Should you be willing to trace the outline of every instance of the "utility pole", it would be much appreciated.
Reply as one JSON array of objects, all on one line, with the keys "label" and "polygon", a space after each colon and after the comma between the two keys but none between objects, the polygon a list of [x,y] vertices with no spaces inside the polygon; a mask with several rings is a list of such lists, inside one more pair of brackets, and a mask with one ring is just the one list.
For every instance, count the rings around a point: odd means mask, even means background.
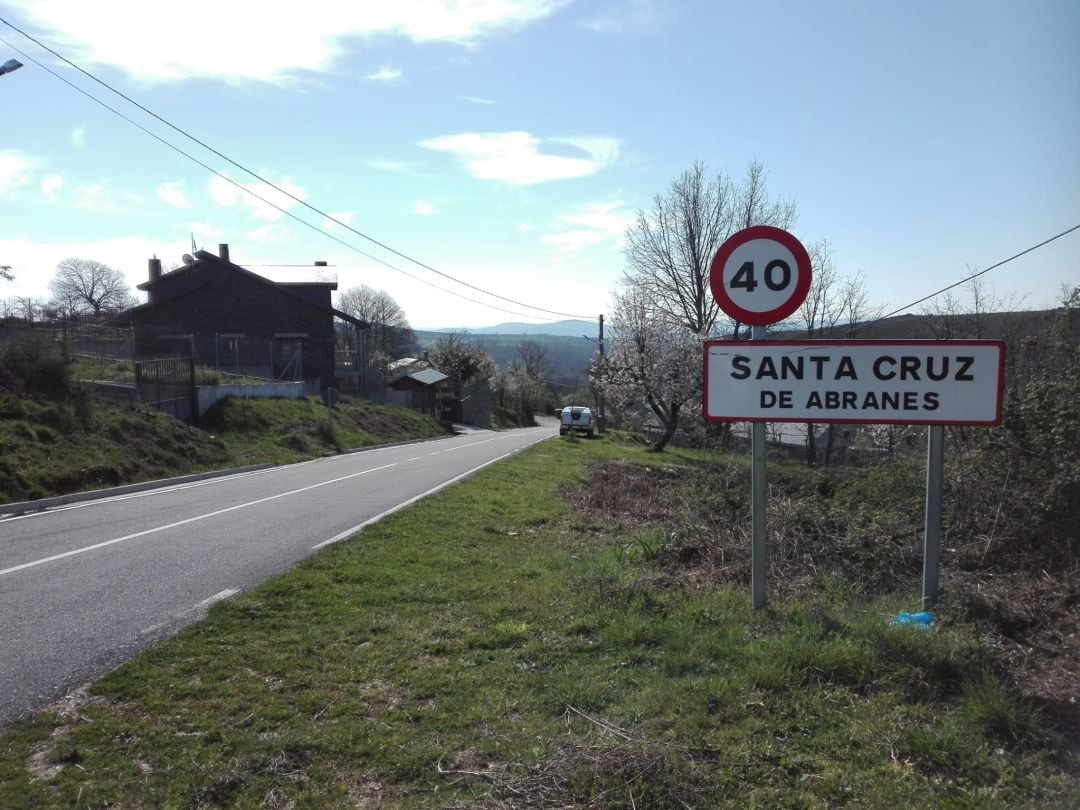
[{"label": "utility pole", "polygon": [[[598,427],[600,433],[604,433],[606,426],[605,401],[602,383],[599,387],[598,398]],[[599,314],[599,324],[598,345],[600,357],[601,373],[602,375],[605,359],[604,326],[604,314]]]}]

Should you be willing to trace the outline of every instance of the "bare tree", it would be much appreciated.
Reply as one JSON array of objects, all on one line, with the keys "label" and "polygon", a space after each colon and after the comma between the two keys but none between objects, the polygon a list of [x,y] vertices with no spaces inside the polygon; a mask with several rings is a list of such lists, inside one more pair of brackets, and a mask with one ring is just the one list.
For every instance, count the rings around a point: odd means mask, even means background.
[{"label": "bare tree", "polygon": [[719,246],[734,232],[753,225],[771,225],[782,228],[790,228],[797,217],[794,203],[769,197],[764,167],[756,161],[750,164],[742,181],[735,183],[725,171],[710,176],[703,162],[698,161],[672,181],[667,192],[656,196],[650,209],[639,211],[627,231],[625,253],[628,266],[623,279],[629,285],[642,288],[655,302],[656,308],[675,318],[695,335],[706,336],[715,334],[719,308],[710,291],[710,264]]},{"label": "bare tree", "polygon": [[772,199],[768,193],[767,182],[767,173],[760,162],[752,161],[748,167],[742,183],[736,190],[738,219],[736,223],[736,231],[757,225],[769,225],[783,229],[788,229],[794,226],[797,219],[797,207],[793,201],[782,198]]},{"label": "bare tree", "polygon": [[992,317],[996,313],[1011,312],[1023,308],[1026,294],[999,295],[993,283],[982,275],[976,275],[966,280],[958,289],[957,294],[950,290],[933,299],[923,307],[922,314],[924,322],[938,339],[970,338],[979,339],[991,337],[1004,339],[1008,342],[1015,336],[1007,333],[1008,329],[1004,319]]},{"label": "bare tree", "polygon": [[337,308],[370,324],[365,333],[365,344],[366,356],[372,358],[382,355],[391,360],[401,358],[415,349],[415,335],[403,310],[389,294],[365,285],[344,290],[339,297]]},{"label": "bare tree", "polygon": [[549,377],[555,364],[548,355],[548,348],[535,340],[524,340],[517,345],[516,350],[525,375],[530,379],[542,381]]},{"label": "bare tree", "polygon": [[72,257],[65,259],[58,264],[56,272],[49,285],[57,308],[68,313],[91,312],[98,316],[104,311],[119,311],[137,303],[122,273],[100,262]]},{"label": "bare tree", "polygon": [[[858,321],[873,316],[874,311],[869,302],[869,296],[864,277],[860,274],[845,279],[836,268],[830,244],[823,238],[809,245],[808,251],[813,269],[810,288],[797,313],[809,339],[834,337],[841,326],[846,324],[846,330],[849,337]],[[816,423],[806,423],[807,465],[817,464]],[[835,436],[835,425],[830,425],[827,432],[824,462],[829,463]]]},{"label": "bare tree", "polygon": [[730,322],[730,330],[718,329],[720,309],[710,290],[711,261],[721,244],[735,232],[756,224],[790,229],[797,218],[794,202],[770,197],[763,165],[752,161],[741,181],[733,181],[725,171],[710,175],[704,163],[698,161],[672,181],[666,193],[656,195],[650,209],[639,211],[625,234],[627,267],[623,279],[623,292],[617,295],[613,351],[603,370],[604,389],[612,403],[642,400],[664,428],[654,449],[661,451],[671,438],[688,403],[700,395],[702,340],[728,330],[737,339],[742,324]]},{"label": "bare tree", "polygon": [[653,451],[662,452],[673,437],[685,407],[699,398],[701,387],[702,344],[700,338],[669,312],[657,308],[650,293],[642,286],[629,286],[616,296],[611,325],[612,339],[600,382],[610,406],[623,411],[643,406],[659,421],[663,431],[653,445]]}]

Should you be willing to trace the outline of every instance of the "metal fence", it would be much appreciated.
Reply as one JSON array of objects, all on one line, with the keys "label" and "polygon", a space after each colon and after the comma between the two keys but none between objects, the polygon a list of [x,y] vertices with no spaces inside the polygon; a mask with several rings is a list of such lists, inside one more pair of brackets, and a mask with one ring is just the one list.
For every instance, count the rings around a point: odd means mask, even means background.
[{"label": "metal fence", "polygon": [[139,400],[182,421],[192,423],[197,415],[197,405],[195,381],[195,362],[191,356],[157,358],[137,361],[133,363],[136,389]]}]

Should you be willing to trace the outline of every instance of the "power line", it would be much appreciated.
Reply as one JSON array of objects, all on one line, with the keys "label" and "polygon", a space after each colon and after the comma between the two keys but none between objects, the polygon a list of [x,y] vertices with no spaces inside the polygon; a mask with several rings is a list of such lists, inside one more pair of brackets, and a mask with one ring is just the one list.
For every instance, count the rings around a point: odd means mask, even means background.
[{"label": "power line", "polygon": [[946,292],[1013,261],[1075,231],[1080,230],[1080,224],[1077,224],[1039,243],[1017,253],[986,268],[891,312],[856,326],[852,332],[887,319],[941,294]]},{"label": "power line", "polygon": [[1080,223],[1066,230],[995,264],[988,267],[946,287],[909,304],[882,317],[882,319],[890,317],[939,295],[1006,264],[1054,241],[1080,228]]},{"label": "power line", "polygon": [[218,171],[204,162],[169,142],[123,113],[74,84],[33,57],[0,37],[0,41],[70,87],[137,128],[158,142],[186,158],[297,222],[336,242],[366,258],[416,281],[448,294],[481,306],[519,317],[536,318],[534,314],[518,312],[472,298],[461,293],[443,287],[406,271],[349,243],[309,222],[276,204]]},{"label": "power line", "polygon": [[[463,286],[505,302],[547,314],[574,319],[591,319],[592,316],[575,315],[534,306],[494,293],[453,276],[410,256],[359,230],[301,199],[182,129],[94,75],[1,16],[0,21],[68,65],[171,129],[302,206],[360,237],[409,262]],[[97,99],[69,82],[63,81],[96,101]],[[254,195],[250,190],[239,184],[233,184]],[[331,236],[320,228],[315,228],[321,233]],[[361,255],[368,255],[349,245]],[[29,57],[42,68],[41,63]],[[50,70],[51,74],[60,78],[57,74]],[[127,117],[121,116],[133,124]],[[225,176],[215,171],[218,176]]]}]

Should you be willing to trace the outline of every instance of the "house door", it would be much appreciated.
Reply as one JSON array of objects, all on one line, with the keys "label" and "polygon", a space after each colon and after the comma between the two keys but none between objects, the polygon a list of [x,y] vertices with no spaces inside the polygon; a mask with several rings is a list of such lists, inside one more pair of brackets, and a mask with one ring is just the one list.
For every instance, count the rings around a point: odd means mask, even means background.
[{"label": "house door", "polygon": [[274,363],[273,374],[275,379],[291,381],[299,381],[304,379],[304,368],[303,337],[288,336],[286,337],[276,337],[274,341]]}]

